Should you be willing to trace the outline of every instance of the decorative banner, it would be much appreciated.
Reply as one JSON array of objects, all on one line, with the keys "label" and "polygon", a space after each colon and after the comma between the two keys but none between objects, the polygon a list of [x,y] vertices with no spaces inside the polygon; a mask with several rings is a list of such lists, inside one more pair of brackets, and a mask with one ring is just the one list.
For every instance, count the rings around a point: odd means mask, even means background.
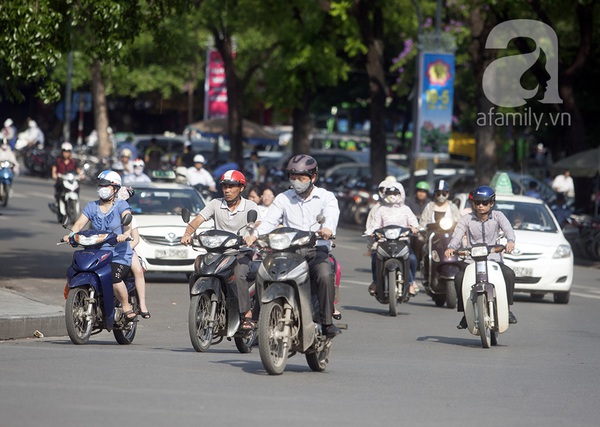
[{"label": "decorative banner", "polygon": [[228,100],[225,71],[223,61],[220,54],[217,50],[208,48],[207,59],[205,85],[205,95],[204,120],[215,118],[226,118],[228,115]]},{"label": "decorative banner", "polygon": [[453,54],[422,52],[419,58],[419,87],[418,110],[417,143],[417,153],[448,153],[448,146],[451,132],[453,109],[453,91],[455,72],[455,59]]}]

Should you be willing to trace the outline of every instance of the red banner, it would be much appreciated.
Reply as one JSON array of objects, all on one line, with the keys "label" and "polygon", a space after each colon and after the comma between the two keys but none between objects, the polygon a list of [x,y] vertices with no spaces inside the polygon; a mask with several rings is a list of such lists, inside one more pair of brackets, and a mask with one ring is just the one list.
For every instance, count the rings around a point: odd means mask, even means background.
[{"label": "red banner", "polygon": [[206,75],[205,84],[205,98],[204,119],[219,118],[225,118],[228,114],[228,101],[225,70],[222,58],[218,51],[210,48],[207,55]]}]

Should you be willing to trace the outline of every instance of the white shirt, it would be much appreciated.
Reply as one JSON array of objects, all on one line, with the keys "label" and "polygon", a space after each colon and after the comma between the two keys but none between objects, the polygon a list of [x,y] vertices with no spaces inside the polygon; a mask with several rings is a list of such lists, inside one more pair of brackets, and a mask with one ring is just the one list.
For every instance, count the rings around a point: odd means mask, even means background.
[{"label": "white shirt", "polygon": [[193,166],[187,169],[187,179],[189,184],[193,186],[197,184],[201,184],[213,188],[217,186],[212,176],[208,171],[203,168],[199,170]]},{"label": "white shirt", "polygon": [[[322,214],[325,218],[325,222],[322,226],[331,230],[335,236],[340,212],[337,199],[333,193],[321,188],[313,187],[310,195],[305,200],[292,189],[286,191],[277,195],[273,202],[269,207],[267,214],[257,229],[260,235],[266,234],[276,228],[281,224],[286,227],[290,227],[305,231],[316,231],[320,229],[321,225],[317,223],[317,216]],[[319,240],[316,245],[325,245],[329,246],[330,242],[323,240]]]},{"label": "white shirt", "polygon": [[7,148],[7,149],[0,148],[0,161],[4,161],[7,160],[13,163],[14,167],[13,166],[13,171],[15,175],[19,175],[19,165],[16,159],[16,157],[12,150],[8,147]]},{"label": "white shirt", "polygon": [[239,204],[233,212],[228,208],[227,203],[223,198],[219,198],[210,200],[203,210],[201,210],[200,215],[206,220],[214,219],[216,229],[236,233],[243,227],[247,225],[247,219],[248,211],[252,210],[256,210],[258,215],[257,221],[261,221],[260,213],[255,202],[242,198]]},{"label": "white shirt", "polygon": [[571,176],[566,176],[562,174],[558,174],[555,178],[552,183],[552,188],[556,191],[563,194],[568,197],[573,198],[575,197],[574,184],[573,180]]}]

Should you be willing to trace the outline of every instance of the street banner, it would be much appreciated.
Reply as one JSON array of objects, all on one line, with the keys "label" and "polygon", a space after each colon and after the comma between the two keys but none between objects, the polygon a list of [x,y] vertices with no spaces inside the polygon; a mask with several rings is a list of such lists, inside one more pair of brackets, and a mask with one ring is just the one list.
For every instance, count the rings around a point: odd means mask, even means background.
[{"label": "street banner", "polygon": [[449,138],[451,134],[453,107],[453,92],[455,72],[455,59],[453,54],[424,52],[419,54],[419,82],[417,144],[416,153],[448,153]]},{"label": "street banner", "polygon": [[226,118],[228,114],[228,101],[225,71],[223,61],[220,54],[216,49],[208,48],[207,53],[205,88],[204,120],[215,118]]}]

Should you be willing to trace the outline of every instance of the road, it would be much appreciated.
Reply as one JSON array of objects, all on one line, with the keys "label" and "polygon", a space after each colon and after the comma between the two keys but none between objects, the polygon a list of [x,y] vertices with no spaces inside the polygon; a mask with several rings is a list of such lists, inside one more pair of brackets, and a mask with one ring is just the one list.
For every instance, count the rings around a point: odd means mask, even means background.
[{"label": "road", "polygon": [[[600,385],[600,276],[596,266],[577,266],[571,301],[567,306],[554,304],[550,295],[538,302],[519,294],[513,309],[520,321],[499,337],[498,347],[482,350],[479,338],[456,328],[460,315],[454,311],[436,307],[423,293],[400,307],[399,317],[387,317],[387,308],[368,296],[369,260],[365,255],[366,244],[358,230],[339,229],[335,254],[342,266],[341,310],[349,329],[335,339],[329,367],[324,373],[312,373],[302,355],[292,357],[283,376],[268,376],[262,366],[257,347],[251,354],[239,354],[233,342],[224,341],[203,354],[194,352],[187,333],[188,294],[184,276],[149,275],[148,296],[152,319],[141,321],[133,345],[120,347],[109,332],[95,335],[86,346],[74,346],[66,336],[0,342],[0,423],[3,427],[104,425],[163,426],[171,425],[266,426],[326,424],[345,426],[383,425],[454,426],[565,426],[597,426],[599,417]],[[46,207],[53,197],[49,181],[25,177],[15,182],[15,196],[0,213],[0,231],[2,235],[0,285],[54,304],[63,305],[64,274],[73,249],[54,244],[65,233]],[[93,199],[93,188],[83,189],[83,200]]]}]

